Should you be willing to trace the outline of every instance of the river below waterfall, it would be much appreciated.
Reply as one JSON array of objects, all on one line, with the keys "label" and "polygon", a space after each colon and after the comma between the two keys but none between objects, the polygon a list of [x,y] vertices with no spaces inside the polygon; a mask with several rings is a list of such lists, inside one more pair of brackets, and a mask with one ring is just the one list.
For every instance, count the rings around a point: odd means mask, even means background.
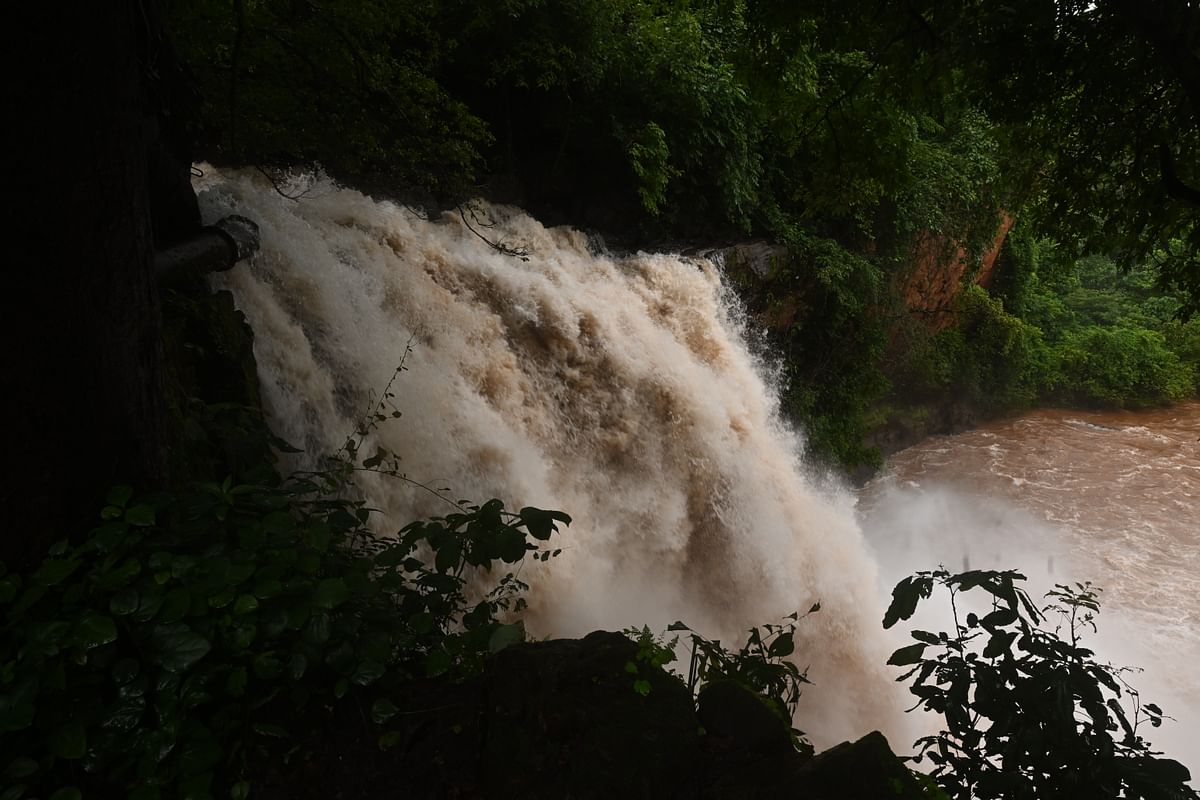
[{"label": "river below waterfall", "polygon": [[864,531],[878,555],[884,584],[923,568],[1017,568],[1029,576],[1028,589],[1036,597],[1059,582],[1090,581],[1103,589],[1096,648],[1101,659],[1146,670],[1128,678],[1147,700],[1156,701],[1178,721],[1144,733],[1151,742],[1196,770],[1200,759],[1200,402],[1138,413],[1043,410],[953,436],[933,438],[891,457],[884,472],[861,492],[860,511]]},{"label": "river below waterfall", "polygon": [[[1188,513],[1200,492],[1199,405],[1135,416],[1047,412],[924,444],[892,458],[888,472],[858,496],[803,468],[803,439],[779,415],[776,365],[759,357],[746,317],[713,261],[661,254],[610,255],[573,229],[544,227],[517,209],[479,204],[473,211],[429,217],[311,176],[296,176],[286,196],[254,172],[207,169],[196,185],[206,219],[240,212],[260,224],[263,248],[249,264],[213,279],[229,291],[253,328],[264,409],[275,432],[305,451],[291,466],[312,467],[340,446],[402,362],[407,370],[394,388],[393,407],[404,416],[372,431],[369,443],[396,454],[413,483],[365,473],[359,482],[385,538],[412,519],[446,512],[448,499],[489,499],[566,510],[575,521],[559,538],[561,557],[520,568],[531,589],[525,621],[536,637],[570,636],[646,623],[659,631],[676,618],[730,644],[749,628],[821,604],[796,630],[797,659],[814,683],[801,700],[798,719],[819,747],[882,728],[902,753],[925,725],[902,712],[909,699],[884,661],[903,636],[880,629],[888,589],[902,576],[938,564],[1025,568],[1039,589],[1076,575],[1104,586],[1115,623],[1105,631],[1130,630],[1112,660],[1149,666],[1164,707],[1184,720],[1174,730],[1196,733],[1197,591],[1197,533]],[[1199,762],[1184,736],[1171,752],[1193,764]]]}]

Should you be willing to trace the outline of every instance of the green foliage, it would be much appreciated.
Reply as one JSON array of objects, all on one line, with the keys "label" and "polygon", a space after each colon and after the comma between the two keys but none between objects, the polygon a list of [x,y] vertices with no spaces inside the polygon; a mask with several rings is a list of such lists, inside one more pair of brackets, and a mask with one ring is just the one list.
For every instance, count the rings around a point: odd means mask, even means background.
[{"label": "green foliage", "polygon": [[810,236],[794,226],[788,226],[785,241],[792,250],[791,261],[773,281],[773,289],[797,306],[797,321],[779,337],[778,344],[787,369],[783,400],[786,411],[804,424],[811,453],[847,465],[878,462],[879,454],[862,444],[870,408],[890,387],[877,365],[883,354],[886,331],[882,320],[874,313],[876,304],[884,302],[884,273],[876,262],[853,253],[833,239]]},{"label": "green foliage", "polygon": [[[1164,713],[1153,703],[1145,703],[1123,677],[1127,671],[1097,662],[1093,652],[1081,644],[1086,628],[1094,631],[1099,605],[1096,592],[1087,584],[1057,587],[1046,595],[1053,601],[1039,609],[1019,583],[1025,577],[1013,571],[973,571],[955,575],[939,570],[908,577],[897,585],[883,622],[886,628],[912,616],[920,602],[939,588],[947,591],[953,615],[952,632],[911,631],[915,643],[897,650],[888,662],[908,670],[897,680],[909,680],[919,707],[944,718],[945,730],[918,740],[919,759],[927,758],[935,765],[931,774],[952,798],[1008,799],[1061,797],[1196,798],[1197,794],[1185,784],[1191,778],[1186,767],[1153,751],[1140,732],[1142,725],[1160,726]],[[991,609],[982,616],[972,612],[961,618],[962,593],[976,590],[987,594]]]},{"label": "green foliage", "polygon": [[792,726],[795,710],[805,684],[809,684],[806,671],[801,671],[790,657],[795,651],[794,635],[797,625],[805,617],[820,610],[819,602],[802,616],[794,612],[780,624],[767,624],[749,629],[746,643],[736,652],[730,651],[717,640],[708,640],[680,621],[668,626],[668,631],[688,631],[691,648],[687,685],[696,696],[705,685],[721,681],[731,681],[757,695],[772,712],[789,726],[794,747],[801,752],[811,754],[814,750],[801,731]]},{"label": "green foliage", "polygon": [[457,199],[472,183],[482,149],[490,140],[484,124],[438,82],[433,73],[455,44],[438,20],[436,5],[365,0],[333,3],[281,0],[221,2],[217,0],[170,0],[165,4],[168,18],[203,98],[196,123],[202,157],[226,162],[286,166],[319,161],[337,175],[381,183],[408,193],[419,190]]},{"label": "green foliage", "polygon": [[648,678],[648,673],[662,668],[676,660],[675,648],[678,642],[678,636],[668,641],[665,637],[660,638],[655,636],[647,625],[639,629],[635,627],[625,629],[621,632],[638,645],[634,660],[626,663],[626,672],[633,676],[633,691],[644,696],[651,692],[651,684]]},{"label": "green foliage", "polygon": [[670,179],[679,172],[670,166],[669,159],[670,154],[663,129],[653,122],[648,122],[629,146],[629,155],[631,164],[638,181],[638,192],[643,206],[652,214],[658,214],[666,200],[666,189]]},{"label": "green foliage", "polygon": [[1181,400],[1193,395],[1196,388],[1195,368],[1185,364],[1167,347],[1165,337],[1157,332],[1134,328],[1104,328],[1090,326],[1067,334],[1056,349],[1058,364],[1054,395],[1073,403],[1119,407],[1130,406],[1135,407]]},{"label": "green foliage", "polygon": [[1049,351],[1044,342],[1041,330],[1006,312],[1002,301],[975,284],[969,284],[958,296],[957,324],[931,337],[921,327],[910,328],[903,361],[895,367],[895,379],[902,393],[914,398],[953,396],[992,413],[1025,409],[1041,397],[1051,368]]},{"label": "green foliage", "polygon": [[381,727],[398,711],[388,698],[388,687],[415,677],[472,674],[486,655],[524,638],[522,626],[501,621],[504,614],[521,610],[523,583],[507,572],[477,599],[468,599],[467,586],[499,564],[517,564],[570,518],[558,512],[527,508],[512,514],[497,500],[405,526],[395,537],[377,538],[369,528],[370,510],[360,501],[341,499],[330,491],[344,485],[334,472],[296,476],[278,486],[206,484],[187,494],[139,496],[126,486],[112,490],[99,527],[79,546],[59,545],[29,577],[0,573],[0,600],[7,632],[0,642],[0,751],[5,752],[6,798],[36,797],[75,790],[98,796],[203,798],[215,796],[222,785],[245,797],[254,775],[253,763],[278,738],[295,736],[311,724],[313,711],[348,695],[359,695]]}]

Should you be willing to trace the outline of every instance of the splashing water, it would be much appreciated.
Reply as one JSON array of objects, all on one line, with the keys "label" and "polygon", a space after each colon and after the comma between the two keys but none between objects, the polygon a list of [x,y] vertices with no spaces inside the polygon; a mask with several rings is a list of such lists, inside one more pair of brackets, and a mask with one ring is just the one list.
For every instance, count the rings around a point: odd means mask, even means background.
[{"label": "splashing water", "polygon": [[[254,261],[220,278],[252,325],[266,411],[276,433],[313,455],[335,451],[397,366],[411,337],[415,344],[395,400],[405,418],[376,432],[378,443],[400,456],[407,475],[474,501],[498,496],[508,503],[566,510],[575,522],[559,539],[562,557],[524,567],[521,577],[532,585],[528,626],[538,636],[570,636],[646,622],[659,629],[678,617],[712,638],[739,641],[747,628],[822,603],[797,632],[798,657],[814,683],[800,703],[799,722],[822,746],[881,727],[903,748],[902,698],[884,668],[889,644],[879,626],[884,604],[847,496],[823,491],[797,466],[802,442],[779,421],[776,394],[746,345],[739,315],[714,263],[669,255],[603,256],[589,252],[585,234],[565,228],[547,229],[522,213],[501,206],[482,209],[496,224],[480,233],[529,249],[528,261],[500,254],[469,230],[456,213],[428,221],[411,210],[317,180],[302,202],[289,201],[250,174],[207,170],[198,187],[207,218],[237,212],[260,223],[263,248]],[[419,516],[445,512],[437,499],[396,480],[367,475],[362,486],[392,530]]]},{"label": "splashing water", "polygon": [[1156,410],[1091,412],[1044,409],[1017,418],[992,422],[965,434],[929,439],[891,458],[887,471],[865,489],[860,509],[867,538],[878,554],[886,582],[942,562],[950,568],[1018,568],[1029,577],[1028,588],[1036,598],[1057,583],[1091,580],[1104,589],[1098,634],[1087,638],[1101,660],[1145,670],[1130,676],[1130,682],[1175,718],[1159,728],[1140,731],[1157,748],[1196,771],[1200,763],[1200,603],[1200,523],[1196,512],[1200,491],[1200,402]]}]

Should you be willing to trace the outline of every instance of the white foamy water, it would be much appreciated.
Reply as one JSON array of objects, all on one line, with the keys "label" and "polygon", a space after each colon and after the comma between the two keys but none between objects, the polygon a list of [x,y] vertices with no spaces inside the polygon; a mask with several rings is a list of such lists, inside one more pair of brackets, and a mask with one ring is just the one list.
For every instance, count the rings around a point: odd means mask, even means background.
[{"label": "white foamy water", "polygon": [[1169,409],[1141,412],[1041,411],[952,437],[937,437],[892,457],[884,475],[865,489],[861,508],[868,537],[879,554],[884,583],[942,562],[949,568],[1017,568],[1028,574],[1030,593],[1036,597],[1057,583],[1088,580],[1104,589],[1095,648],[1101,659],[1145,670],[1129,678],[1147,700],[1158,703],[1178,721],[1142,731],[1153,744],[1194,770],[1200,769],[1200,537],[1200,403],[1188,403]]},{"label": "white foamy water", "polygon": [[[747,348],[738,314],[713,263],[663,254],[615,258],[591,254],[580,231],[545,228],[521,212],[492,206],[487,236],[529,249],[526,262],[495,252],[451,214],[429,222],[407,209],[319,182],[302,202],[291,202],[255,176],[209,170],[198,186],[206,216],[242,213],[261,225],[262,252],[221,279],[255,331],[255,348],[268,418],[279,435],[312,454],[335,451],[415,339],[395,400],[405,417],[377,432],[378,442],[400,456],[407,475],[476,501],[498,496],[513,508],[526,504],[563,510],[575,517],[556,560],[524,566],[521,578],[532,584],[530,627],[537,636],[568,636],[644,623],[660,628],[680,618],[711,637],[738,641],[747,627],[822,603],[798,631],[799,660],[815,684],[802,701],[798,722],[823,746],[882,726],[902,752],[911,741],[900,710],[905,702],[884,665],[892,643],[879,629],[884,603],[848,497],[822,491],[799,469],[800,440],[779,421],[776,394]],[[367,479],[363,487],[392,531],[413,518],[446,511],[435,498],[393,479]]]}]

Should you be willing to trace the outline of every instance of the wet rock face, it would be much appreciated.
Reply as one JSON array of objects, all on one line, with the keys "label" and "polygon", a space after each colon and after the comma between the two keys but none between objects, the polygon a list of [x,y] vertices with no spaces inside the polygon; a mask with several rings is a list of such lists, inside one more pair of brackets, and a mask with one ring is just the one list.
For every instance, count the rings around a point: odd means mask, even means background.
[{"label": "wet rock face", "polygon": [[790,261],[790,252],[786,246],[763,241],[741,243],[718,249],[705,251],[700,254],[710,257],[716,257],[732,270],[746,272],[762,280],[772,277],[781,267],[785,267]]},{"label": "wet rock face", "polygon": [[638,797],[659,795],[665,787],[684,792],[694,779],[695,758],[700,737],[690,694],[682,683],[663,672],[642,667],[637,676],[650,682],[645,695],[634,690],[635,677],[626,667],[636,663],[637,645],[618,633],[595,632],[580,640],[561,640],[529,644],[503,650],[489,667],[485,681],[487,734],[483,743],[482,762],[484,774],[502,776],[503,789],[497,796],[561,798],[574,797]]},{"label": "wet rock face", "polygon": [[853,743],[845,742],[814,757],[799,770],[796,777],[805,790],[803,796],[812,800],[866,800],[870,798],[889,798],[918,800],[927,796],[923,786],[894,754],[882,733],[875,731]]},{"label": "wet rock face", "polygon": [[952,325],[955,318],[956,301],[964,286],[964,279],[968,278],[985,287],[990,283],[1000,251],[1015,219],[1005,213],[992,245],[984,255],[974,275],[969,276],[972,266],[965,251],[932,234],[920,236],[908,268],[897,277],[893,289],[903,301],[905,308],[931,332],[938,332]]},{"label": "wet rock face", "polygon": [[[580,640],[557,640],[514,645],[493,657],[481,676],[464,683],[418,680],[389,695],[402,710],[388,723],[388,747],[381,749],[379,729],[366,724],[360,707],[369,708],[370,700],[341,703],[303,739],[284,742],[278,758],[267,759],[254,794],[263,800],[327,800],[334,798],[502,798],[584,800],[615,797],[692,800],[732,800],[779,797],[800,800],[846,800],[924,797],[918,784],[878,732],[810,758],[792,749],[788,727],[756,695],[732,682],[714,683],[701,693],[699,715],[689,691],[679,678],[637,662],[637,645],[618,633],[595,632]],[[646,680],[650,691],[635,691],[634,680]]]},{"label": "wet rock face", "polygon": [[698,716],[707,736],[732,748],[763,754],[786,753],[792,749],[789,729],[786,723],[756,695],[733,681],[724,680],[712,683],[702,689],[698,698]]}]

